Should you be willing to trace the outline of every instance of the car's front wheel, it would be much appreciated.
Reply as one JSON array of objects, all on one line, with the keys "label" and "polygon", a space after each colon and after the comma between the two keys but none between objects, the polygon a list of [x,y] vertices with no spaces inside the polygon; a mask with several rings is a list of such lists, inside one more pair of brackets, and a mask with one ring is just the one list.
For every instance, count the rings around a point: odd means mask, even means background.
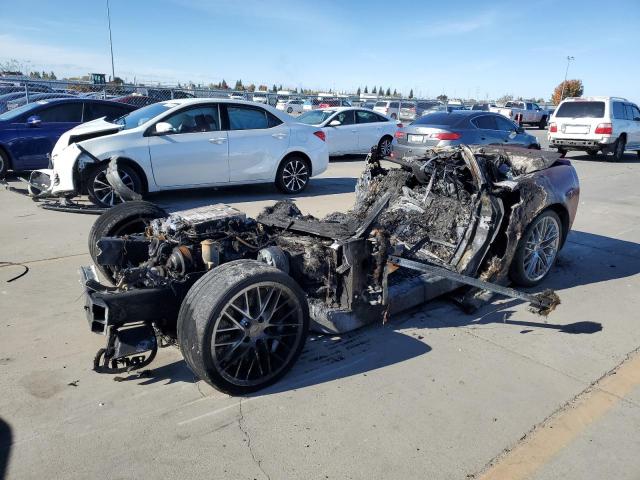
[{"label": "car's front wheel", "polygon": [[[110,183],[108,182],[106,174],[108,166],[108,162],[100,165],[92,170],[86,177],[87,193],[90,200],[98,206],[107,208],[113,206],[122,202],[122,200]],[[138,173],[132,168],[124,163],[118,166],[118,172],[122,181],[128,188],[137,193],[142,193],[142,181]]]},{"label": "car's front wheel", "polygon": [[237,395],[245,394],[259,390],[275,382],[290,370],[302,350],[308,333],[309,321],[308,305],[304,292],[291,277],[276,268],[254,260],[237,260],[217,267],[200,278],[190,289],[181,306],[177,324],[178,343],[187,364],[197,376],[221,391]]},{"label": "car's front wheel", "polygon": [[310,168],[308,163],[304,158],[297,156],[291,156],[284,160],[280,165],[276,174],[276,186],[283,192],[289,194],[295,194],[304,190],[308,183],[310,176]]},{"label": "car's front wheel", "polygon": [[517,284],[523,286],[534,286],[541,282],[549,272],[556,259],[562,240],[562,223],[558,215],[553,210],[546,210],[528,225],[518,244],[510,270],[510,278]]},{"label": "car's front wheel", "polygon": [[609,155],[607,155],[607,159],[614,162],[621,162],[623,159],[626,146],[626,140],[624,136],[620,136],[617,140],[614,145],[612,153]]}]

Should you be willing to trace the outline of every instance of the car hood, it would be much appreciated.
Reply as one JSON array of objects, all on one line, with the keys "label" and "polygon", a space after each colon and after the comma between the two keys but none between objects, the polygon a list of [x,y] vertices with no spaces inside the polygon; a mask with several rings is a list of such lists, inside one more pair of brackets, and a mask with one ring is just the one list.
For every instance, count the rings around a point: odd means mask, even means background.
[{"label": "car hood", "polygon": [[106,121],[103,117],[77,126],[61,135],[52,152],[52,156],[58,153],[70,144],[80,142],[92,138],[108,135],[119,132],[123,126]]}]

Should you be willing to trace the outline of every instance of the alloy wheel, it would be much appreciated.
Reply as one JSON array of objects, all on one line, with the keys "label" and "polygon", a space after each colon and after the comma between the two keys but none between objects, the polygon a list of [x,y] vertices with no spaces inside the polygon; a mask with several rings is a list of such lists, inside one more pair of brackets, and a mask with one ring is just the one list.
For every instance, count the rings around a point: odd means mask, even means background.
[{"label": "alloy wheel", "polygon": [[[105,169],[96,175],[93,181],[93,191],[96,198],[98,200],[104,205],[111,206],[121,202],[121,200],[107,179]],[[135,183],[132,177],[126,172],[122,170],[118,170],[120,177],[125,185],[130,189],[135,191]]]},{"label": "alloy wheel", "polygon": [[380,144],[380,151],[381,155],[385,156],[389,156],[391,153],[392,148],[392,144],[390,140],[388,139],[384,139]]},{"label": "alloy wheel", "polygon": [[282,174],[283,183],[288,190],[294,193],[300,191],[305,187],[309,177],[308,167],[303,161],[295,159],[288,162],[283,169]]},{"label": "alloy wheel", "polygon": [[304,337],[304,324],[303,309],[293,291],[278,282],[262,282],[243,289],[228,302],[215,322],[211,339],[211,353],[214,366],[223,378],[234,385],[247,387],[264,383],[278,374],[288,366]]},{"label": "alloy wheel", "polygon": [[552,217],[548,216],[544,216],[537,222],[531,230],[525,244],[524,251],[524,272],[528,280],[532,282],[538,281],[546,275],[552,266],[559,249],[560,241],[560,227],[556,220]]}]

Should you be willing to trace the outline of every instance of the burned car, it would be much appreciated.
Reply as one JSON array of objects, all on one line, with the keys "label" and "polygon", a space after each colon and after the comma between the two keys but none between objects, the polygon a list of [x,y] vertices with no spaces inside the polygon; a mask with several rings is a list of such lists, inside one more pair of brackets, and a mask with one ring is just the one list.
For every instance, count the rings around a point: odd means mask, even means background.
[{"label": "burned car", "polygon": [[[573,166],[554,152],[462,146],[428,151],[426,156],[394,159],[387,166],[373,149],[356,187],[356,202],[350,211],[333,213],[322,219],[303,214],[291,201],[280,201],[253,219],[230,206],[218,205],[168,213],[150,202],[134,201],[117,205],[99,217],[90,232],[89,247],[95,266],[81,269],[86,295],[85,311],[92,331],[106,335],[106,346],[97,353],[94,364],[96,371],[116,373],[141,368],[153,360],[159,343],[176,341],[192,372],[215,387],[230,394],[244,394],[274,383],[292,367],[303,347],[309,328],[324,333],[343,333],[454,291],[464,305],[473,305],[481,292],[495,292],[524,300],[541,313],[548,313],[560,300],[550,291],[535,295],[508,288],[509,283],[534,286],[546,277],[569,232],[578,206],[579,183]],[[99,283],[96,267],[110,284]]]}]

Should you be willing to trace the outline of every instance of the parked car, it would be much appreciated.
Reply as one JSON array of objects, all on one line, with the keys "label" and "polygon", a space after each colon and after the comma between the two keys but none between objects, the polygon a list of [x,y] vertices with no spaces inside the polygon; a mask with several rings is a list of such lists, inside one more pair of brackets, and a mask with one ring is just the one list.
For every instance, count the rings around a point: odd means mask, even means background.
[{"label": "parked car", "polygon": [[7,93],[0,95],[0,113],[5,113],[8,109],[8,103],[14,100],[26,97],[24,91],[17,91],[15,92]]},{"label": "parked car", "polygon": [[416,103],[416,119],[423,115],[429,110],[434,107],[442,105],[441,101],[435,100],[417,100]]},{"label": "parked car", "polygon": [[637,105],[624,98],[614,97],[585,97],[581,98],[570,98],[563,100],[554,113],[549,124],[548,138],[550,146],[557,148],[560,153],[565,154],[570,150],[582,150],[595,157],[601,150],[610,160],[617,161],[622,160],[625,150],[636,150],[640,157],[640,111]]},{"label": "parked car", "polygon": [[8,101],[7,102],[7,111],[26,105],[26,104],[36,102],[41,100],[45,100],[63,98],[75,98],[77,95],[58,93],[39,93],[37,94],[29,95],[28,99],[24,94],[18,98]]},{"label": "parked car", "polygon": [[361,109],[362,108],[373,110],[374,107],[376,102],[370,101],[366,101],[360,104]]},{"label": "parked car", "polygon": [[225,99],[199,99],[175,100],[148,105],[113,122],[100,120],[76,127],[62,135],[52,154],[52,169],[36,171],[31,176],[32,184],[42,186],[40,195],[71,196],[86,192],[96,205],[107,207],[119,202],[119,195],[107,176],[107,169],[114,156],[117,164],[118,179],[115,186],[123,183],[131,194],[235,184],[275,183],[282,192],[293,194],[303,191],[310,178],[327,170],[328,152],[324,133],[321,129],[295,122],[291,117],[271,107],[253,102]]},{"label": "parked car", "polygon": [[302,113],[303,109],[304,101],[299,99],[295,99],[293,100],[279,100],[275,107],[279,110],[285,111],[289,114],[298,113]]},{"label": "parked car", "polygon": [[58,139],[64,132],[76,126],[84,121],[88,121],[103,117],[112,120],[133,111],[135,107],[114,102],[90,99],[69,98],[65,99],[41,100],[0,114],[0,176],[4,175],[7,170],[21,171],[48,167],[49,161],[49,155]]},{"label": "parked car", "polygon": [[376,112],[380,113],[393,119],[398,119],[400,112],[400,101],[395,100],[393,101],[388,101],[385,100],[381,101],[377,101],[373,109]]},{"label": "parked car", "polygon": [[420,155],[431,148],[464,144],[475,145],[497,145],[512,146],[535,149],[541,149],[536,137],[525,132],[523,128],[501,115],[490,112],[463,110],[431,113],[421,117],[407,126],[401,128],[396,132],[392,147],[393,151],[392,156],[401,158],[409,156]]},{"label": "parked car", "polygon": [[545,129],[550,116],[548,111],[542,108],[536,103],[532,102],[514,101],[505,103],[504,107],[491,107],[490,111],[501,114],[510,119],[515,120],[520,117],[520,124],[537,125],[539,129]]},{"label": "parked car", "polygon": [[359,154],[367,154],[373,146],[378,146],[383,155],[389,155],[391,151],[391,145],[394,135],[398,128],[398,122],[375,112],[363,108],[345,107],[314,110],[301,115],[296,120],[322,129],[326,136],[326,140],[330,155]]},{"label": "parked car", "polygon": [[478,111],[491,111],[491,108],[496,108],[496,104],[484,103],[477,103],[472,105],[471,110]]},{"label": "parked car", "polygon": [[41,93],[52,92],[53,90],[49,87],[45,85],[35,84],[29,83],[26,88],[24,84],[20,85],[6,85],[0,86],[0,95],[8,93],[21,92],[25,95],[27,91],[30,93]]},{"label": "parked car", "polygon": [[304,101],[302,107],[304,112],[312,110],[329,108],[342,107],[352,107],[351,103],[347,99],[325,98],[317,98],[313,99],[308,99]]}]

